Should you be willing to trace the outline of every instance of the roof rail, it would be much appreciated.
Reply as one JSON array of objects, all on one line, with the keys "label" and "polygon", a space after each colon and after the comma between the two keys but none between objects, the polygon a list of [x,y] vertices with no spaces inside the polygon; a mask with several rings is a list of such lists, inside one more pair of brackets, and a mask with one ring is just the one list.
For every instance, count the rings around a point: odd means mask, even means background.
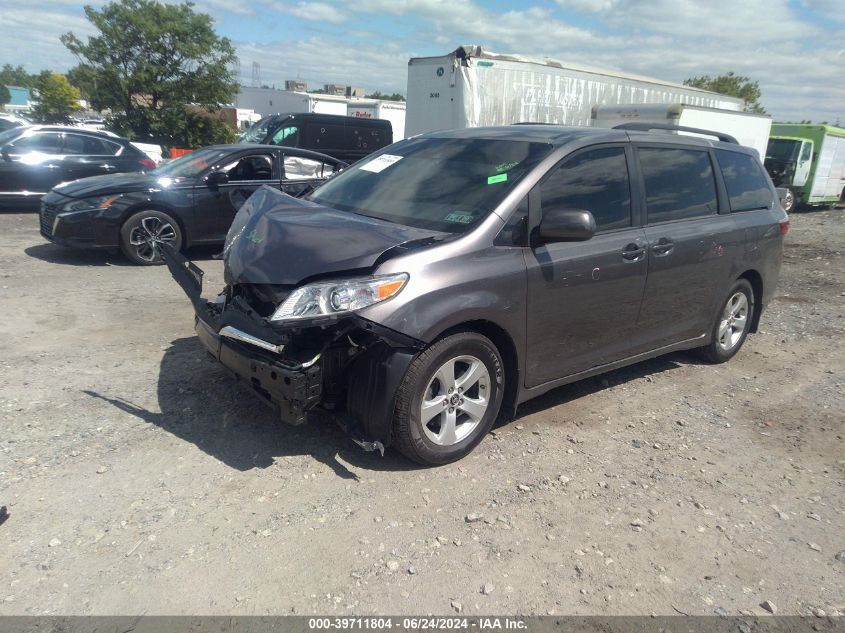
[{"label": "roof rail", "polygon": [[723,142],[739,144],[736,138],[727,134],[698,128],[665,124],[640,122],[629,122],[614,126],[613,129],[631,130],[638,131],[664,130],[669,131],[680,131],[710,136],[714,137]]}]

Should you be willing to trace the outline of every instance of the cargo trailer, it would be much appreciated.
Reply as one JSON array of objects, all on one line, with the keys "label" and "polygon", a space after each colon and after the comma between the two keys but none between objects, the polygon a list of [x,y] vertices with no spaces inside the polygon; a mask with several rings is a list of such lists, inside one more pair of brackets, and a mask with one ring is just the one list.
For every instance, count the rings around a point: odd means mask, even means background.
[{"label": "cargo trailer", "polygon": [[394,142],[405,139],[406,104],[402,102],[381,100],[353,99],[347,105],[347,115],[359,118],[387,120],[391,122]]},{"label": "cargo trailer", "polygon": [[740,99],[653,78],[545,59],[536,59],[490,52],[479,46],[464,46],[444,56],[409,59],[408,75],[406,135],[410,136],[434,130],[499,125],[527,122],[590,126],[593,105],[617,104],[678,103],[737,111],[742,110],[744,102]]}]

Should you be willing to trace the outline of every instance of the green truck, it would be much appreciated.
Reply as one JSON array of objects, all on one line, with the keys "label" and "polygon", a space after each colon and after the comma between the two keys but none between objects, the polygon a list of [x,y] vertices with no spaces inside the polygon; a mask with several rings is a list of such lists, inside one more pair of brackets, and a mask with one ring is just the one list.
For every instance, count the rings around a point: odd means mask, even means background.
[{"label": "green truck", "polygon": [[776,187],[783,188],[782,203],[785,210],[789,212],[801,205],[812,206],[829,205],[845,198],[845,129],[828,125],[798,124],[773,124],[766,152],[765,166]]}]

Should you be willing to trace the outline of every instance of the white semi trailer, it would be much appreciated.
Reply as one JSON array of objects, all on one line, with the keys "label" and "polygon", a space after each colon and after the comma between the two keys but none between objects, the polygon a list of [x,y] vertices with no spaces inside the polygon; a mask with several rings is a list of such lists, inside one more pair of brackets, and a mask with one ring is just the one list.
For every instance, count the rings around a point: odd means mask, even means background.
[{"label": "white semi trailer", "polygon": [[738,111],[743,107],[743,100],[663,80],[545,59],[533,59],[515,55],[496,54],[477,46],[464,46],[444,56],[409,59],[408,75],[406,136],[437,130],[530,122],[590,126],[593,105],[615,104],[678,103]]},{"label": "white semi trailer", "polygon": [[[724,133],[733,136],[742,145],[756,149],[761,159],[765,158],[772,121],[769,115],[697,106],[681,103],[669,104],[644,104],[604,105],[594,106],[592,110],[592,124],[597,127],[613,127],[619,124],[633,122],[654,123],[679,127],[690,127]],[[696,135],[688,132],[678,132],[681,134]]]}]

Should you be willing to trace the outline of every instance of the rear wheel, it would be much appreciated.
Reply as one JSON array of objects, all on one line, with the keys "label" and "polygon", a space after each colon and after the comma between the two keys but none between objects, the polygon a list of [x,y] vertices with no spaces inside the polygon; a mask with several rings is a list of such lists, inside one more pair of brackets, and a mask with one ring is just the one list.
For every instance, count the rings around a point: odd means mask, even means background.
[{"label": "rear wheel", "polygon": [[179,252],[182,244],[182,235],[178,223],[166,213],[154,210],[140,211],[127,219],[120,230],[121,244],[121,252],[134,263],[141,265],[157,265],[163,263],[160,253],[161,245],[168,244]]},{"label": "rear wheel", "polygon": [[726,362],[737,353],[747,338],[754,312],[754,293],[749,281],[740,278],[732,287],[723,306],[715,320],[711,334],[711,341],[709,345],[699,350],[703,358],[714,363]]},{"label": "rear wheel", "polygon": [[397,449],[413,461],[427,465],[445,464],[461,458],[471,452],[493,425],[501,407],[504,375],[501,356],[493,343],[484,336],[474,332],[461,332],[441,339],[416,358],[409,368],[398,390],[394,419],[394,439]]}]

